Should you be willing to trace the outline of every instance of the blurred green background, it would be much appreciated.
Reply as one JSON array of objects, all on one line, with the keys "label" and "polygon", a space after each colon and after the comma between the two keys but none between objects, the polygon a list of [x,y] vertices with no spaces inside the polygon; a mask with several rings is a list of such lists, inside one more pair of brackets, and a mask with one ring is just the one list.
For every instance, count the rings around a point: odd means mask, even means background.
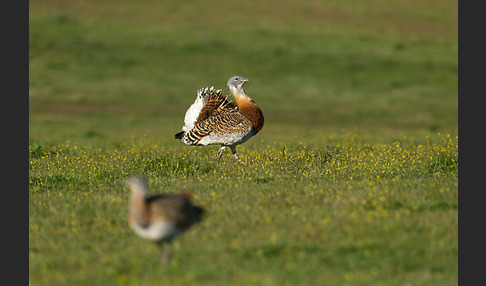
[{"label": "blurred green background", "polygon": [[430,133],[440,132],[457,134],[458,114],[457,94],[458,82],[458,50],[457,1],[358,1],[140,1],[29,1],[29,141],[57,143],[66,141],[94,145],[119,144],[141,136],[170,145],[181,144],[172,138],[181,128],[185,111],[194,100],[197,88],[214,86],[228,92],[225,81],[234,74],[251,78],[245,86],[246,91],[262,108],[266,121],[263,131],[258,135],[260,139],[273,141],[298,140],[323,142],[332,134],[355,133],[376,142],[387,142],[405,136],[420,140]]}]

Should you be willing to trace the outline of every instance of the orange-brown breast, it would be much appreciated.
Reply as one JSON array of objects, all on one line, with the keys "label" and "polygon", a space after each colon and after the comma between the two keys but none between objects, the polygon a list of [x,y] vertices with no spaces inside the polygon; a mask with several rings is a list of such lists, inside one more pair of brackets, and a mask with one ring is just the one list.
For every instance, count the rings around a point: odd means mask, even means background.
[{"label": "orange-brown breast", "polygon": [[240,113],[248,119],[251,123],[256,132],[255,133],[255,134],[263,128],[264,122],[264,118],[263,114],[261,110],[258,106],[252,99],[248,98],[238,97],[234,96],[237,105]]}]

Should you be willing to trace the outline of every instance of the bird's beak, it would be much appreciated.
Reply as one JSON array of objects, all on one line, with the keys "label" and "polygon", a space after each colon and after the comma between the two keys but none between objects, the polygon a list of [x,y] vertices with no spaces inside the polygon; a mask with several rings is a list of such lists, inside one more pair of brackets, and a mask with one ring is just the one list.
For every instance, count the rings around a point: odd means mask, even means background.
[{"label": "bird's beak", "polygon": [[243,78],[241,79],[243,82],[247,82],[251,80],[248,78]]}]

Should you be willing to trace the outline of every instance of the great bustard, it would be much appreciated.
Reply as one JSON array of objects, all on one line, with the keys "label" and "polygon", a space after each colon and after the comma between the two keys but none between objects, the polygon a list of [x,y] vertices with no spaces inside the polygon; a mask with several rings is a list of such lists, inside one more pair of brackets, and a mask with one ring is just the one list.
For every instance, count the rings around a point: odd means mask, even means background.
[{"label": "great bustard", "polygon": [[250,79],[240,76],[233,76],[228,80],[227,85],[236,103],[229,102],[227,97],[223,95],[221,89],[215,91],[214,87],[201,89],[197,90],[197,96],[195,101],[186,112],[184,122],[183,131],[175,134],[175,138],[180,140],[187,145],[222,145],[217,154],[218,162],[226,146],[230,148],[235,159],[244,164],[238,157],[236,153],[236,145],[243,143],[256,134],[261,130],[264,124],[264,119],[262,111],[256,103],[245,92],[242,85]]},{"label": "great bustard", "polygon": [[204,210],[202,208],[193,205],[190,200],[192,195],[190,192],[178,194],[162,194],[147,196],[148,189],[146,180],[138,176],[133,176],[126,179],[126,184],[131,190],[131,194],[129,200],[129,213],[128,217],[130,226],[138,236],[155,243],[158,246],[163,265],[168,265],[172,250],[172,242],[175,237],[187,230],[194,224],[201,221]]}]

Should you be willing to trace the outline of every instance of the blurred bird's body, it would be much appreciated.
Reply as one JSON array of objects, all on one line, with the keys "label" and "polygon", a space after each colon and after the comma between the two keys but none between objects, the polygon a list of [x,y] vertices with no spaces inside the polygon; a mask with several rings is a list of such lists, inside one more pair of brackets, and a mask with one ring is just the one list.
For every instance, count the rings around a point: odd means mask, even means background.
[{"label": "blurred bird's body", "polygon": [[171,243],[175,237],[187,230],[194,224],[202,220],[203,209],[192,204],[190,200],[192,196],[190,192],[179,194],[162,194],[151,196],[147,196],[148,189],[146,181],[140,177],[134,176],[127,179],[127,184],[131,191],[129,202],[129,215],[128,217],[130,226],[137,235],[158,245],[163,263],[168,264],[171,253]]},{"label": "blurred bird's body", "polygon": [[186,112],[184,122],[183,131],[176,134],[175,138],[180,140],[187,145],[203,146],[208,145],[222,145],[217,154],[217,159],[219,160],[224,149],[230,147],[234,158],[241,162],[236,153],[236,145],[242,144],[255,135],[263,128],[264,122],[263,114],[259,106],[244,92],[243,84],[250,80],[240,76],[233,76],[228,81],[227,85],[235,100],[236,104],[232,103],[222,94],[222,90],[216,90],[212,87],[198,90],[196,99]]}]

